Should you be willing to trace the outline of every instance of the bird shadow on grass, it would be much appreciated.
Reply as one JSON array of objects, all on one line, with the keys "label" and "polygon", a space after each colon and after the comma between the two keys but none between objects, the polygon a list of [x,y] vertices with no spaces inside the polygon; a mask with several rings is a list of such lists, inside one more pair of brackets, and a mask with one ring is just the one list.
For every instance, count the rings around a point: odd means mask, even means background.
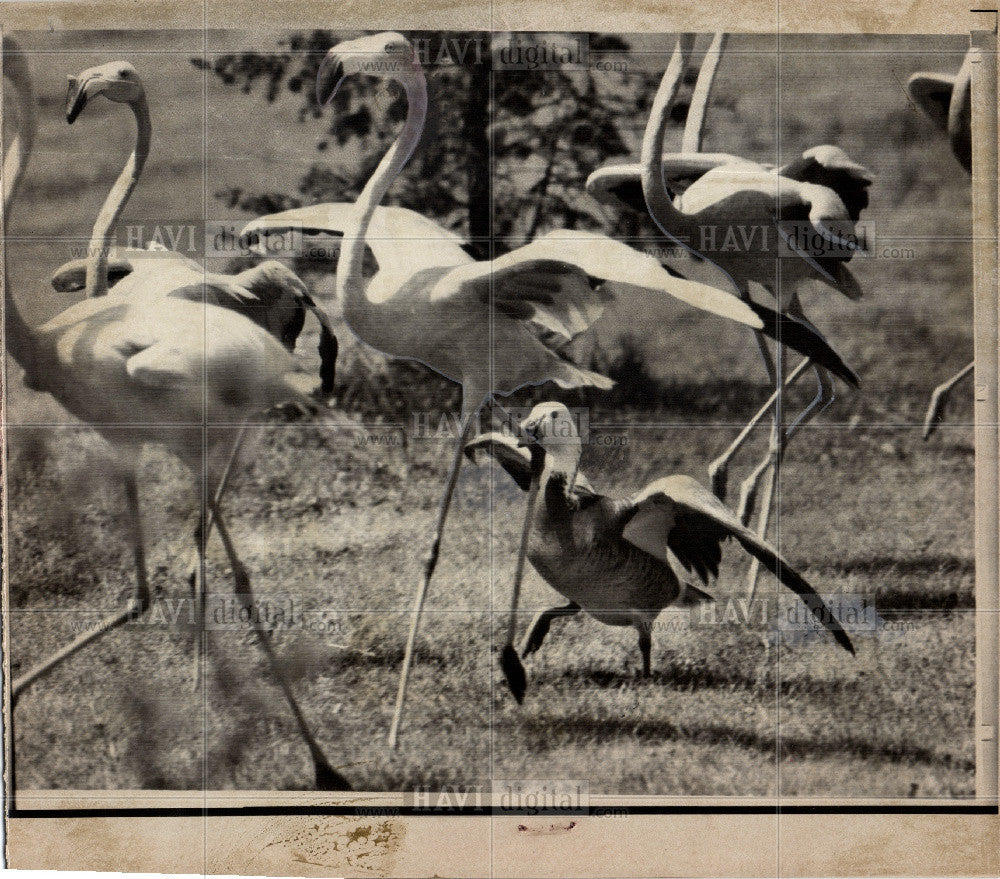
[{"label": "bird shadow on grass", "polygon": [[[935,555],[904,558],[893,556],[875,556],[851,559],[829,566],[829,570],[839,575],[872,578],[874,582],[870,597],[878,610],[911,611],[971,610],[975,608],[975,594],[972,582],[963,587],[957,580],[970,579],[975,575],[975,560],[952,555]],[[891,578],[919,578],[915,585],[887,585],[884,580]],[[824,574],[826,566],[818,566],[817,570]]]},{"label": "bird shadow on grass", "polygon": [[707,666],[688,663],[673,663],[668,660],[653,670],[649,678],[640,678],[627,671],[615,671],[595,668],[567,669],[557,673],[543,674],[534,678],[531,686],[568,684],[571,691],[578,692],[589,687],[607,690],[629,689],[638,692],[657,687],[677,691],[722,690],[744,690],[762,697],[773,696],[778,690],[783,695],[801,694],[804,690],[815,696],[837,697],[855,690],[857,681],[824,679],[818,680],[784,677],[776,682],[774,673],[766,673],[775,663],[774,659],[765,667],[763,661],[749,670],[738,669],[730,666]]},{"label": "bird shadow on grass", "polygon": [[[497,734],[519,737],[526,749],[535,753],[578,742],[581,737],[592,743],[617,744],[626,739],[647,744],[674,741],[711,746],[735,746],[743,749],[777,756],[779,752],[779,736],[724,724],[680,725],[665,719],[603,718],[597,719],[580,716],[559,716],[546,713],[525,717],[514,723],[497,721]],[[844,734],[822,737],[780,736],[780,758],[828,758],[834,755],[848,755],[862,759],[881,759],[896,762],[915,762],[972,771],[976,768],[973,760],[906,742],[877,742],[865,737]]]}]

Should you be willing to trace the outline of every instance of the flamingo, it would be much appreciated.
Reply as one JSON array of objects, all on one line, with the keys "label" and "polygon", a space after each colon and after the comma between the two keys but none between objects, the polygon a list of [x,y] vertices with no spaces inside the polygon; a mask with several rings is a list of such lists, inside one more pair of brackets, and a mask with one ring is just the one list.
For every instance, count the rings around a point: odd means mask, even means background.
[{"label": "flamingo", "polygon": [[[873,177],[865,167],[852,160],[843,149],[834,145],[824,144],[805,150],[802,155],[781,166],[752,162],[742,157],[724,153],[663,153],[662,164],[664,183],[670,193],[680,197],[698,180],[707,173],[723,166],[744,165],[765,169],[777,177],[830,188],[843,203],[853,221],[859,221],[861,211],[868,206],[868,190]],[[641,163],[631,163],[601,168],[588,179],[589,192],[600,201],[640,212],[647,211],[641,183]],[[710,482],[717,496],[724,500],[729,463],[750,436],[753,430],[776,403],[778,394],[776,389],[727,449],[709,465]],[[750,507],[760,478],[770,460],[766,458],[745,482],[738,508],[742,519]],[[784,388],[791,386],[810,364],[804,359],[785,379]],[[808,419],[801,415],[796,424],[786,431],[786,438]],[[818,397],[811,405],[818,406],[820,401]],[[826,399],[823,408],[833,400]],[[852,276],[845,276],[849,285]]]},{"label": "flamingo", "polygon": [[[683,582],[683,575],[697,575],[704,584],[718,575],[723,541],[731,536],[800,598],[841,647],[854,655],[852,641],[817,591],[765,540],[753,533],[709,490],[686,474],[660,478],[625,498],[613,498],[595,491],[579,468],[582,448],[576,422],[564,404],[549,402],[536,405],[521,425],[519,439],[504,433],[487,433],[466,444],[466,453],[474,462],[479,451],[491,455],[529,496],[521,548],[517,560],[510,624],[504,651],[504,668],[517,702],[522,702],[527,682],[513,645],[518,592],[525,554],[541,577],[570,602],[544,610],[535,615],[522,643],[521,654],[531,654],[540,648],[553,620],[585,612],[606,626],[632,626],[637,632],[644,677],[651,672],[651,631],[661,609],[684,600],[712,600],[711,596]],[[532,493],[541,497],[539,504],[532,503]]]},{"label": "flamingo", "polygon": [[[273,334],[289,351],[293,351],[307,312],[313,312],[320,324],[320,396],[329,397],[334,387],[337,341],[325,312],[317,307],[304,283],[287,266],[271,259],[233,276],[209,272],[197,263],[152,241],[146,250],[130,248],[112,253],[108,243],[113,240],[117,224],[142,173],[152,143],[152,127],[144,83],[132,63],[121,60],[91,67],[68,79],[67,122],[72,125],[88,105],[99,96],[131,108],[136,121],[136,142],[132,155],[102,206],[92,230],[89,252],[98,254],[99,259],[84,258],[67,262],[54,273],[50,282],[59,293],[84,289],[88,298],[111,294],[125,297],[158,296],[209,303],[241,313]],[[246,425],[239,432],[219,482],[217,499],[220,503],[246,432]],[[199,620],[203,617],[205,592],[200,565],[194,565],[190,578]],[[193,688],[198,689],[204,644],[199,637],[195,646]],[[207,540],[214,524],[211,516],[197,524]]]},{"label": "flamingo", "polygon": [[[972,51],[966,55],[958,74],[952,75],[922,72],[914,73],[907,82],[907,90],[913,100],[948,136],[954,155],[965,170],[971,174],[972,170],[971,126],[971,99]],[[974,360],[933,391],[923,423],[923,439],[928,440],[943,419],[944,408],[952,390],[965,379],[974,373]]]},{"label": "flamingo", "polygon": [[[313,759],[317,787],[349,790],[348,781],[330,765],[306,720],[279,665],[267,632],[253,612],[253,595],[248,572],[240,560],[214,494],[219,481],[216,463],[220,451],[232,438],[224,428],[288,400],[313,408],[313,401],[298,389],[295,359],[270,333],[236,312],[205,303],[157,295],[150,286],[148,295],[95,297],[79,302],[36,328],[26,323],[11,292],[4,266],[5,347],[23,370],[26,387],[50,394],[65,409],[98,432],[115,450],[115,468],[125,488],[136,584],[128,607],[107,617],[12,682],[11,709],[29,687],[72,656],[107,633],[141,616],[151,604],[136,472],[142,448],[147,444],[162,445],[208,485],[208,503],[235,578],[237,599],[253,621],[255,634]],[[29,160],[36,125],[31,74],[24,55],[5,37],[4,73],[12,82],[22,124],[4,163],[4,218],[8,217]],[[100,254],[106,254],[113,223],[106,226],[106,239],[93,249],[87,277],[107,281]],[[199,558],[204,551],[203,541],[198,541]]]},{"label": "flamingo", "polygon": [[[668,294],[704,310],[745,324],[774,337],[784,336],[831,364],[836,373],[848,379],[854,375],[812,329],[711,287],[671,276],[656,260],[606,236],[575,231],[555,231],[492,261],[474,262],[455,236],[409,210],[375,211],[394,179],[400,174],[421,136],[427,108],[426,82],[420,63],[409,42],[398,33],[384,33],[344,42],[328,50],[317,76],[317,100],[328,105],[343,78],[357,72],[398,81],[407,95],[408,114],[401,132],[364,188],[352,212],[341,205],[315,205],[263,217],[246,226],[242,235],[264,235],[294,227],[306,233],[342,235],[336,287],[347,325],[361,341],[389,356],[415,359],[462,386],[461,428],[436,520],[434,534],[416,595],[389,739],[390,748],[396,747],[420,615],[439,555],[444,528],[462,461],[462,453],[478,412],[493,394],[509,394],[522,386],[550,381],[562,388],[611,388],[610,379],[571,363],[562,353],[562,347],[596,321],[613,295],[606,281]],[[367,241],[382,242],[379,272],[365,291],[361,270]]]},{"label": "flamingo", "polygon": [[[718,163],[692,182],[674,203],[665,185],[663,169],[663,143],[671,107],[678,90],[693,40],[688,34],[681,37],[656,96],[645,131],[640,166],[641,185],[647,209],[661,231],[693,253],[696,267],[700,261],[721,271],[744,299],[749,299],[751,281],[763,287],[777,299],[780,311],[809,326],[799,299],[799,287],[806,280],[817,280],[855,300],[862,290],[845,263],[859,246],[849,238],[866,195],[851,198],[851,209],[830,185],[790,179],[763,165],[744,160]],[[832,402],[834,387],[830,373],[813,362],[819,393],[785,432],[781,424],[781,389],[786,385],[780,343],[776,349],[777,365],[759,332],[756,339],[776,392],[729,449],[709,467],[713,491],[722,499],[725,495],[728,461],[773,403],[775,415],[768,455],[744,481],[738,511],[742,521],[749,522],[760,481],[769,469],[772,473],[762,500],[758,536],[766,535],[781,460],[789,435]],[[868,175],[860,166],[842,167],[838,153],[823,149],[807,154],[790,168],[793,173],[809,178],[820,173],[839,181],[843,174],[857,178],[856,184],[863,192]],[[713,250],[708,258],[683,242],[698,240],[704,248],[706,235],[739,227],[762,232],[767,236],[752,253],[742,248]],[[588,179],[588,187],[596,196],[623,183],[620,175],[612,169],[600,169]],[[752,565],[747,588],[753,593],[759,567]],[[794,380],[808,364],[804,363],[787,380]],[[815,242],[823,242],[822,253],[814,253]],[[836,167],[827,170],[822,161],[833,161]]]}]

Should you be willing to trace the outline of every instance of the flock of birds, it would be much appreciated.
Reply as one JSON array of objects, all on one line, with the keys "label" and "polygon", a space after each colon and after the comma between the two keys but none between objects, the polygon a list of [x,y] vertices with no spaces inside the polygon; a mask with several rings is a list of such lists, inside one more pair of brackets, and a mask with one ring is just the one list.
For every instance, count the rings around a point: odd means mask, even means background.
[{"label": "flock of birds", "polygon": [[[784,449],[791,434],[833,400],[835,378],[856,387],[859,379],[805,315],[798,295],[802,281],[813,280],[854,299],[862,292],[847,264],[858,248],[852,232],[867,204],[871,175],[834,146],[817,146],[780,168],[700,150],[705,113],[726,36],[716,36],[698,75],[680,154],[664,154],[664,138],[695,40],[681,35],[650,110],[639,163],[599,168],[586,182],[587,191],[603,202],[649,214],[667,239],[688,250],[682,272],[604,234],[556,230],[491,261],[473,261],[458,236],[414,211],[380,204],[420,140],[428,105],[425,77],[413,46],[400,34],[384,33],[339,43],[326,54],[315,83],[318,102],[327,106],[346,76],[361,74],[394,79],[407,95],[407,120],[355,203],[315,205],[258,218],[243,231],[266,254],[268,236],[295,230],[341,239],[335,285],[347,325],[360,340],[388,356],[414,359],[462,386],[462,424],[416,595],[389,740],[396,747],[421,613],[437,562],[463,456],[491,455],[527,494],[525,521],[516,566],[502,668],[519,703],[528,684],[520,657],[539,649],[554,619],[583,611],[603,623],[636,628],[644,675],[650,672],[651,628],[661,609],[676,602],[712,600],[696,584],[717,576],[723,541],[733,537],[754,559],[747,588],[753,591],[761,564],[801,599],[841,647],[854,654],[850,638],[816,591],[767,541],[769,511]],[[295,273],[273,259],[235,275],[215,275],[184,256],[162,248],[114,250],[115,231],[152,147],[152,123],[142,81],[132,64],[114,61],[70,76],[66,115],[70,124],[99,96],[130,108],[136,123],[136,144],[94,223],[87,258],[63,265],[51,278],[57,292],[83,291],[84,299],[36,328],[23,319],[4,275],[7,350],[23,370],[26,387],[46,393],[112,444],[129,508],[136,583],[131,602],[12,682],[12,707],[28,687],[95,640],[146,612],[151,604],[136,476],[140,452],[146,444],[160,445],[178,457],[207,486],[194,537],[198,559],[189,581],[200,624],[204,622],[204,552],[212,528],[221,537],[241,604],[252,608],[253,589],[222,512],[223,494],[247,424],[276,407],[290,405],[323,419],[337,418],[328,403],[334,388],[337,341],[327,316]],[[524,386],[551,382],[561,388],[611,388],[609,378],[572,362],[564,351],[627,287],[664,295],[753,330],[775,394],[710,469],[710,490],[689,476],[668,476],[623,499],[598,494],[580,470],[581,444],[572,415],[562,403],[542,403],[518,426],[518,434],[473,432],[480,409]],[[19,122],[3,159],[3,205],[7,223],[28,163],[36,128],[31,74],[24,53],[5,36],[2,73],[12,84]],[[970,169],[969,61],[956,78],[917,73],[908,85],[913,99],[947,130],[960,161]],[[310,751],[319,789],[349,789],[348,780],[330,764],[301,710],[260,620],[250,612],[258,642]],[[767,255],[698,254],[691,248],[699,228],[739,223],[773,230],[775,240]],[[735,513],[725,505],[727,466],[756,424],[772,414],[770,450],[745,481]],[[568,603],[538,613],[518,650],[514,647],[517,605],[525,558]],[[320,323],[320,385],[300,371],[292,351],[309,314]],[[788,425],[782,411],[782,391],[810,367],[817,378],[817,396]],[[801,248],[788,223],[825,243],[820,253]],[[936,424],[945,395],[963,374],[937,391],[927,425]],[[379,272],[365,284],[362,270],[367,247],[375,257]],[[774,296],[774,310],[751,299],[751,284]],[[756,528],[750,529],[758,486],[768,473]],[[785,347],[804,356],[794,371],[785,370]],[[204,644],[195,650],[196,681]]]}]

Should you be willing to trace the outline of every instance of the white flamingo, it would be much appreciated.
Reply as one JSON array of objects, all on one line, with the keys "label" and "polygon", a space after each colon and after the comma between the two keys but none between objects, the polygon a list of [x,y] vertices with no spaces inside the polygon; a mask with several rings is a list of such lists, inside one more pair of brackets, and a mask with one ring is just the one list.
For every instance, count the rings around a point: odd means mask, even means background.
[{"label": "white flamingo", "polygon": [[[664,180],[663,145],[670,113],[692,45],[692,38],[685,34],[680,40],[658,90],[645,131],[639,173],[646,208],[662,232],[692,253],[695,261],[684,264],[696,270],[699,262],[723,273],[745,299],[749,299],[751,282],[762,286],[777,298],[780,311],[808,326],[799,298],[799,286],[806,280],[817,280],[856,300],[862,291],[845,263],[859,247],[848,236],[853,234],[859,202],[849,208],[830,185],[790,179],[767,167],[748,161],[719,161],[718,154],[704,163],[713,165],[673,201]],[[833,379],[823,366],[814,363],[819,393],[786,431],[782,424],[781,391],[786,384],[781,345],[776,348],[777,365],[759,332],[756,339],[776,393],[724,454],[710,468],[713,492],[724,498],[728,461],[773,404],[774,422],[768,454],[743,483],[738,511],[744,523],[751,517],[759,481],[771,470],[762,501],[758,535],[765,536],[780,463],[789,435],[833,401]],[[745,247],[698,252],[694,242],[704,250],[710,236],[722,231],[728,235],[739,226],[766,237]],[[808,177],[824,169],[822,160],[840,164],[840,152],[822,148],[790,166],[791,171]],[[587,186],[598,197],[635,179],[609,168],[594,172]],[[857,177],[862,191],[867,184],[864,168],[838,166],[837,173]],[[748,587],[752,594],[759,566],[752,565]],[[794,380],[806,366],[803,362],[787,381]],[[682,162],[692,162],[690,154],[683,155]]]},{"label": "white flamingo", "polygon": [[[969,51],[958,73],[954,75],[920,72],[913,74],[907,84],[909,95],[914,101],[948,136],[954,155],[965,170],[971,174],[972,170],[971,126],[971,85],[973,52]],[[923,439],[928,439],[943,419],[944,409],[952,390],[965,379],[974,374],[974,360],[933,391],[923,423]]]},{"label": "white flamingo", "polygon": [[[408,114],[400,135],[377,167],[351,211],[341,205],[318,205],[263,217],[244,228],[242,235],[282,232],[288,227],[343,236],[337,270],[337,290],[347,325],[365,343],[390,356],[415,359],[462,386],[461,429],[436,522],[433,540],[416,597],[389,739],[390,748],[396,745],[420,615],[439,554],[444,527],[462,460],[462,450],[472,431],[476,415],[492,394],[508,394],[523,386],[551,381],[563,388],[612,386],[608,378],[578,367],[561,355],[561,346],[592,325],[612,296],[609,281],[668,295],[773,336],[796,337],[796,329],[770,310],[748,304],[714,287],[685,281],[669,274],[656,260],[606,236],[572,231],[555,231],[492,261],[476,262],[461,248],[459,238],[408,210],[375,211],[388,188],[402,170],[419,140],[428,104],[424,74],[411,45],[400,34],[384,33],[342,43],[328,51],[317,77],[318,103],[328,104],[343,77],[357,72],[397,80],[407,94]],[[836,354],[812,330],[799,326],[798,343],[845,376],[852,375]],[[367,241],[381,242],[385,258],[366,292],[361,272]]]},{"label": "white flamingo", "polygon": [[[724,541],[731,536],[800,598],[841,647],[854,654],[850,639],[819,593],[766,541],[747,529],[715,495],[691,477],[678,475],[660,478],[628,497],[614,498],[596,492],[579,469],[582,447],[576,422],[562,403],[540,403],[520,425],[522,434],[519,440],[502,433],[485,434],[466,445],[466,452],[474,461],[478,450],[491,454],[529,495],[522,542],[516,565],[509,630],[502,657],[505,674],[517,701],[522,702],[527,680],[513,645],[518,597],[525,555],[549,584],[570,602],[537,613],[524,639],[520,652],[527,655],[539,649],[554,619],[584,612],[610,626],[631,626],[637,629],[644,676],[650,675],[651,631],[662,609],[683,599],[712,600],[711,596],[684,584],[683,579],[693,574],[705,583],[717,576]],[[541,495],[542,503],[534,504],[534,496]]]},{"label": "white flamingo", "polygon": [[[200,477],[207,471],[208,502],[236,580],[237,598],[254,622],[255,633],[313,758],[317,786],[329,789],[348,789],[347,780],[329,764],[305,719],[277,661],[268,635],[255,616],[250,582],[213,494],[218,482],[217,458],[232,440],[232,426],[291,398],[306,407],[312,402],[298,390],[295,360],[271,334],[241,315],[219,307],[155,294],[90,298],[68,308],[38,328],[26,323],[11,293],[5,270],[4,299],[7,349],[24,371],[25,386],[47,393],[77,418],[100,433],[115,450],[115,466],[123,482],[129,513],[136,582],[130,606],[106,618],[12,682],[12,707],[28,687],[95,640],[145,613],[152,599],[148,581],[136,475],[141,449],[146,443],[163,446]],[[36,124],[30,72],[24,55],[5,37],[4,75],[11,80],[20,110],[21,128],[4,164],[4,213],[7,218],[28,162]],[[90,252],[94,263],[87,272],[101,284],[100,256],[109,239]]]},{"label": "white flamingo", "polygon": [[[88,298],[109,295],[126,297],[155,296],[209,303],[241,313],[274,335],[291,352],[309,311],[314,314],[320,323],[320,396],[329,397],[334,387],[337,341],[324,311],[315,305],[305,284],[286,266],[272,259],[232,276],[207,271],[196,262],[151,241],[148,249],[111,250],[117,226],[144,167],[152,144],[152,125],[144,84],[132,63],[116,61],[85,69],[69,79],[66,113],[68,124],[73,124],[87,106],[99,96],[130,107],[136,122],[136,142],[130,158],[109,193],[95,221],[88,252],[100,257],[76,259],[61,266],[50,279],[56,291],[69,292],[84,289]],[[201,565],[195,565],[190,576],[199,621],[196,627],[200,632],[206,595]],[[246,432],[246,426],[237,434],[230,456],[219,480],[216,501],[220,503]],[[211,514],[202,509],[195,540],[208,539],[214,524]],[[193,687],[199,687],[204,642],[200,636],[195,643]]]}]

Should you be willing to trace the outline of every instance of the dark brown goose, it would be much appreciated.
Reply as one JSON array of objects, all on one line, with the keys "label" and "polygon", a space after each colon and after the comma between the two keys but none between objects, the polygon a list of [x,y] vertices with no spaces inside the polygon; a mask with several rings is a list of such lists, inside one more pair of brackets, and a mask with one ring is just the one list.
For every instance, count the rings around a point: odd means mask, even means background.
[{"label": "dark brown goose", "polygon": [[[713,493],[689,476],[675,475],[656,480],[640,491],[620,499],[597,493],[579,470],[582,447],[576,424],[569,410],[559,402],[536,405],[521,427],[523,434],[520,441],[500,433],[488,433],[466,444],[466,453],[473,461],[480,450],[492,455],[524,490],[529,490],[534,475],[538,482],[538,496],[527,531],[526,555],[540,575],[570,603],[543,611],[535,617],[520,648],[525,655],[539,649],[554,619],[583,611],[609,626],[631,626],[637,629],[644,675],[650,674],[651,630],[659,613],[692,589],[695,598],[712,598],[684,583],[685,574],[697,576],[704,583],[717,576],[724,539],[732,537],[791,590],[796,593],[842,648],[854,654],[850,639],[820,595],[769,543],[753,534]],[[518,574],[524,562],[518,558]]]}]

